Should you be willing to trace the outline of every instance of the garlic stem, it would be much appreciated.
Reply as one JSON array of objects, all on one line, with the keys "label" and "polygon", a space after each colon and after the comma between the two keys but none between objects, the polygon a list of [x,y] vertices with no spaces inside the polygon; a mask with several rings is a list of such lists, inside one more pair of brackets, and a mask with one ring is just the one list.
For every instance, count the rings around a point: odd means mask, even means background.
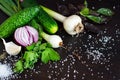
[{"label": "garlic stem", "polygon": [[64,16],[52,10],[45,7],[41,5],[42,8],[51,16],[55,19],[63,23],[63,22],[67,17]]}]

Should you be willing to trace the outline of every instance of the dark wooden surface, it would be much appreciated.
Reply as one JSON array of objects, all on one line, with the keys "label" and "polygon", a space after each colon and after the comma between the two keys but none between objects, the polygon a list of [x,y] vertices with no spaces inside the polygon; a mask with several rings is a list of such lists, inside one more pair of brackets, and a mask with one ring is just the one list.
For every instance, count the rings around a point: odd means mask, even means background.
[{"label": "dark wooden surface", "polygon": [[[11,80],[120,80],[120,1],[118,0],[88,0],[89,7],[97,9],[103,7],[112,9],[115,13],[114,15],[109,22],[109,23],[101,25],[95,25],[98,27],[103,31],[103,33],[98,35],[87,32],[85,32],[81,34],[77,37],[76,36],[72,37],[67,34],[62,28],[62,24],[60,23],[58,23],[61,30],[60,30],[56,33],[58,34],[63,38],[64,44],[64,46],[68,49],[63,48],[55,49],[60,53],[61,57],[61,60],[57,62],[47,64],[43,64],[40,62],[36,63],[34,67],[34,69],[24,71],[22,74],[14,75],[15,77],[14,79],[12,76]],[[83,1],[81,0],[39,0],[39,3],[44,5],[56,11],[57,11],[57,3],[62,4],[75,3],[73,4],[83,3]],[[89,54],[89,53],[85,52],[88,50],[90,51],[94,51],[96,50],[102,53],[104,56],[101,57],[100,60],[96,61],[93,60],[93,57],[88,58]],[[0,11],[0,23],[2,23],[8,16],[4,14],[4,13]],[[110,38],[110,39],[104,46],[103,42],[100,42],[101,39],[106,36]],[[9,63],[13,64],[16,59],[16,57],[9,57],[7,61]],[[1,54],[4,48],[4,47],[1,40],[0,41],[0,52]],[[79,58],[74,55],[72,55],[76,53],[81,58]],[[99,49],[101,48],[105,48],[103,50]],[[0,62],[3,62],[4,64],[4,60]],[[93,46],[93,49],[90,48]]]}]

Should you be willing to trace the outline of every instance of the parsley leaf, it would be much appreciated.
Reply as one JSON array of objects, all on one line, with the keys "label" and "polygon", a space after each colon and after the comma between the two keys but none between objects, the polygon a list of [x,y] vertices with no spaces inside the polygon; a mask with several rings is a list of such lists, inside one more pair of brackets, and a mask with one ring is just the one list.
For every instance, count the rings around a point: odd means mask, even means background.
[{"label": "parsley leaf", "polygon": [[48,48],[48,50],[50,54],[50,60],[55,61],[56,61],[60,60],[60,56],[54,49],[50,48]]},{"label": "parsley leaf", "polygon": [[112,16],[114,14],[110,9],[106,8],[101,8],[97,10],[97,12],[103,15],[108,16]]},{"label": "parsley leaf", "polygon": [[42,52],[41,61],[46,64],[46,62],[47,64],[50,59],[49,55],[49,51],[47,49]]},{"label": "parsley leaf", "polygon": [[85,7],[80,11],[80,13],[83,17],[84,16],[88,15],[90,12],[89,8]]},{"label": "parsley leaf", "polygon": [[87,1],[85,0],[84,2],[84,6],[80,12],[80,13],[82,16],[86,16],[86,15],[90,14],[90,10],[89,10]]},{"label": "parsley leaf", "polygon": [[56,61],[60,60],[60,56],[59,55],[56,51],[51,48],[47,48],[42,52],[41,61],[46,64],[47,63],[51,60],[52,61]]},{"label": "parsley leaf", "polygon": [[103,18],[98,16],[90,15],[86,15],[87,18],[92,21],[96,23],[100,23],[98,24],[105,22],[106,20],[106,18]]},{"label": "parsley leaf", "polygon": [[30,51],[33,50],[34,46],[35,48],[35,43],[32,43],[32,44],[26,47],[26,50]]},{"label": "parsley leaf", "polygon": [[[88,9],[88,4],[86,0],[84,2],[84,7],[81,9],[80,14],[81,15],[94,22],[100,24],[105,22],[106,20],[107,22],[107,17],[105,16],[111,16],[115,13],[111,12],[113,11],[107,8],[101,8],[96,11],[94,11],[89,8]],[[102,16],[100,16],[101,13]]]},{"label": "parsley leaf", "polygon": [[23,64],[22,60],[18,60],[15,65],[14,72],[21,73],[23,72],[24,68],[23,69]]},{"label": "parsley leaf", "polygon": [[23,58],[24,62],[25,60],[24,65],[25,70],[26,68],[30,68],[34,67],[34,62],[35,64],[38,60],[39,55],[35,52],[33,51],[25,51]]},{"label": "parsley leaf", "polygon": [[39,48],[41,50],[45,50],[47,48],[51,48],[52,46],[48,43],[42,43]]}]

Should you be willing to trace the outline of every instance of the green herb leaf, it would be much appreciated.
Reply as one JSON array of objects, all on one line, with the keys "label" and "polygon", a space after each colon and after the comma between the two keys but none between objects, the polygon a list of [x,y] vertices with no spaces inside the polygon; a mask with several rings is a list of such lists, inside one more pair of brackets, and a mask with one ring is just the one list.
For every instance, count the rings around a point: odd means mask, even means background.
[{"label": "green herb leaf", "polygon": [[98,24],[105,22],[105,19],[101,17],[90,15],[86,15],[87,18],[96,23],[100,23]]},{"label": "green herb leaf", "polygon": [[34,67],[34,63],[36,63],[38,59],[39,56],[36,52],[32,51],[25,51],[23,58],[25,62],[24,63],[24,67],[25,69]]},{"label": "green herb leaf", "polygon": [[42,43],[39,48],[41,50],[45,50],[47,48],[53,47],[48,43]]},{"label": "green herb leaf", "polygon": [[84,0],[84,4],[87,9],[88,5],[88,4],[86,0]]},{"label": "green herb leaf", "polygon": [[42,52],[41,61],[46,64],[47,63],[48,63],[50,59],[49,55],[49,51],[47,49]]},{"label": "green herb leaf", "polygon": [[39,48],[41,50],[45,50],[47,47],[47,43],[42,43]]},{"label": "green herb leaf", "polygon": [[84,2],[84,6],[80,12],[81,15],[84,16],[88,15],[90,12],[90,10],[89,10],[87,1],[85,0]]},{"label": "green herb leaf", "polygon": [[85,7],[86,8],[83,8],[80,12],[81,15],[84,16],[88,15],[90,11],[89,12],[89,8]]},{"label": "green herb leaf", "polygon": [[56,61],[60,60],[60,56],[59,55],[56,51],[51,48],[46,48],[42,53],[41,61],[46,64],[47,63],[51,60],[52,61]]},{"label": "green herb leaf", "polygon": [[17,61],[15,65],[14,72],[21,73],[22,73],[24,69],[22,60],[21,59]]},{"label": "green herb leaf", "polygon": [[35,43],[33,43],[25,48],[29,51],[30,51],[34,49],[35,45]]},{"label": "green herb leaf", "polygon": [[56,61],[60,60],[60,56],[54,49],[50,48],[48,50],[50,53],[50,60],[55,61]]},{"label": "green herb leaf", "polygon": [[33,49],[33,51],[38,52],[39,50],[39,46],[41,45],[41,41],[38,41],[35,45]]},{"label": "green herb leaf", "polygon": [[114,14],[110,9],[106,8],[101,8],[97,10],[98,13],[106,16],[112,16]]}]

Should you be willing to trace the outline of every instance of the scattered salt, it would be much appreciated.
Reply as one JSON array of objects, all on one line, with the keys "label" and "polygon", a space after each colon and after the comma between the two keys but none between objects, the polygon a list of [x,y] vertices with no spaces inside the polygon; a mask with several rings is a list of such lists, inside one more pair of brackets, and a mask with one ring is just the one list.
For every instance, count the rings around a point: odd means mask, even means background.
[{"label": "scattered salt", "polygon": [[113,6],[114,11],[116,8],[116,6]]},{"label": "scattered salt", "polygon": [[[74,37],[73,36],[74,39],[73,43],[72,43],[68,41],[65,47],[66,49],[67,47],[66,53],[80,53],[80,58],[81,59],[76,59],[74,55],[70,54],[67,55],[65,59],[61,59],[60,62],[56,62],[48,65],[49,66],[46,72],[48,73],[47,77],[52,80],[69,80],[69,78],[75,79],[76,80],[81,78],[81,79],[85,80],[85,79],[89,72],[91,76],[97,75],[99,79],[100,78],[104,78],[104,72],[100,71],[95,74],[94,72],[93,74],[94,68],[94,66],[91,67],[92,63],[93,65],[95,60],[96,62],[97,60],[97,64],[104,65],[106,65],[105,68],[106,71],[112,72],[110,66],[111,68],[112,64],[110,64],[111,56],[113,54],[117,54],[117,51],[116,51],[113,53],[106,52],[109,54],[105,54],[105,52],[113,49],[113,47],[117,44],[113,43],[115,42],[117,38],[118,40],[116,41],[120,41],[119,38],[120,33],[120,29],[116,29],[114,33],[115,33],[115,36],[113,36],[110,34],[108,34],[109,30],[106,28],[103,32],[102,36],[101,34],[96,35],[88,34],[85,32],[84,31],[82,36],[80,35],[76,36],[76,38],[76,40]],[[8,77],[12,75],[12,71],[10,67],[6,64],[1,64],[0,62],[0,80],[3,78]],[[40,71],[36,71],[44,64],[41,63],[37,68],[37,69],[33,69],[33,73],[28,70],[26,70],[26,72],[30,72],[30,74],[25,74],[24,76],[27,80],[28,76],[32,77],[34,73],[38,74],[42,74],[44,72]],[[75,62],[79,60],[82,63],[81,67],[83,66],[87,68],[87,73],[83,72],[83,74],[82,75],[78,73],[82,73],[82,71],[80,69],[79,71],[77,66],[74,65],[79,64]],[[85,42],[84,38],[82,41],[82,38],[78,38],[78,37],[86,36],[87,40]],[[16,76],[18,77],[12,76],[12,78],[23,78],[20,76]],[[85,52],[86,50],[86,54],[84,54],[85,56],[82,56],[82,52]],[[113,79],[116,80],[116,76],[113,75]],[[81,46],[76,46],[76,45],[79,43],[80,45]],[[85,58],[86,55],[87,59],[83,60],[83,58]],[[116,23],[115,27],[119,27]],[[59,77],[61,74],[65,74],[61,76],[61,78]],[[8,60],[9,59],[12,57],[8,56]],[[6,61],[4,61],[4,63],[9,63]],[[92,8],[93,9],[95,9],[94,5]],[[74,48],[73,50],[73,46],[75,46],[77,47]],[[3,75],[3,70],[6,71],[4,73]],[[67,37],[63,36],[61,37],[65,38]],[[113,6],[114,9],[117,7]],[[99,60],[103,60],[103,62],[102,62]],[[99,64],[98,61],[100,61],[101,62]],[[16,60],[18,59],[14,59],[14,61]],[[111,45],[107,45],[110,44],[111,42]],[[77,38],[79,41],[78,40],[76,41]],[[87,61],[90,60],[89,62]],[[2,67],[5,66],[4,68]],[[66,0],[62,0],[64,1]],[[98,0],[100,1],[102,0]],[[91,60],[92,58],[92,62]],[[107,65],[106,63],[107,61]],[[72,73],[72,77],[71,75]],[[106,58],[107,57],[109,58]]]},{"label": "scattered salt", "polygon": [[116,31],[117,32],[115,33],[120,35],[120,30],[118,28]]},{"label": "scattered salt", "polygon": [[85,78],[83,75],[81,79],[84,80]]},{"label": "scattered salt", "polygon": [[90,51],[92,50],[87,50],[87,53],[89,54],[88,57],[89,60],[92,55],[94,61],[99,60],[100,60],[101,57],[104,57],[103,53],[102,53],[98,50],[94,50]]},{"label": "scattered salt", "polygon": [[48,78],[51,79],[51,75],[48,75]]},{"label": "scattered salt", "polygon": [[10,66],[6,64],[1,64],[0,62],[0,79],[3,80],[12,75],[13,74],[12,70]]},{"label": "scattered salt", "polygon": [[92,5],[92,9],[95,9],[94,5],[93,7]]},{"label": "scattered salt", "polygon": [[103,43],[101,44],[105,44],[113,37],[106,36],[101,36],[103,37],[98,40],[101,42]]}]

